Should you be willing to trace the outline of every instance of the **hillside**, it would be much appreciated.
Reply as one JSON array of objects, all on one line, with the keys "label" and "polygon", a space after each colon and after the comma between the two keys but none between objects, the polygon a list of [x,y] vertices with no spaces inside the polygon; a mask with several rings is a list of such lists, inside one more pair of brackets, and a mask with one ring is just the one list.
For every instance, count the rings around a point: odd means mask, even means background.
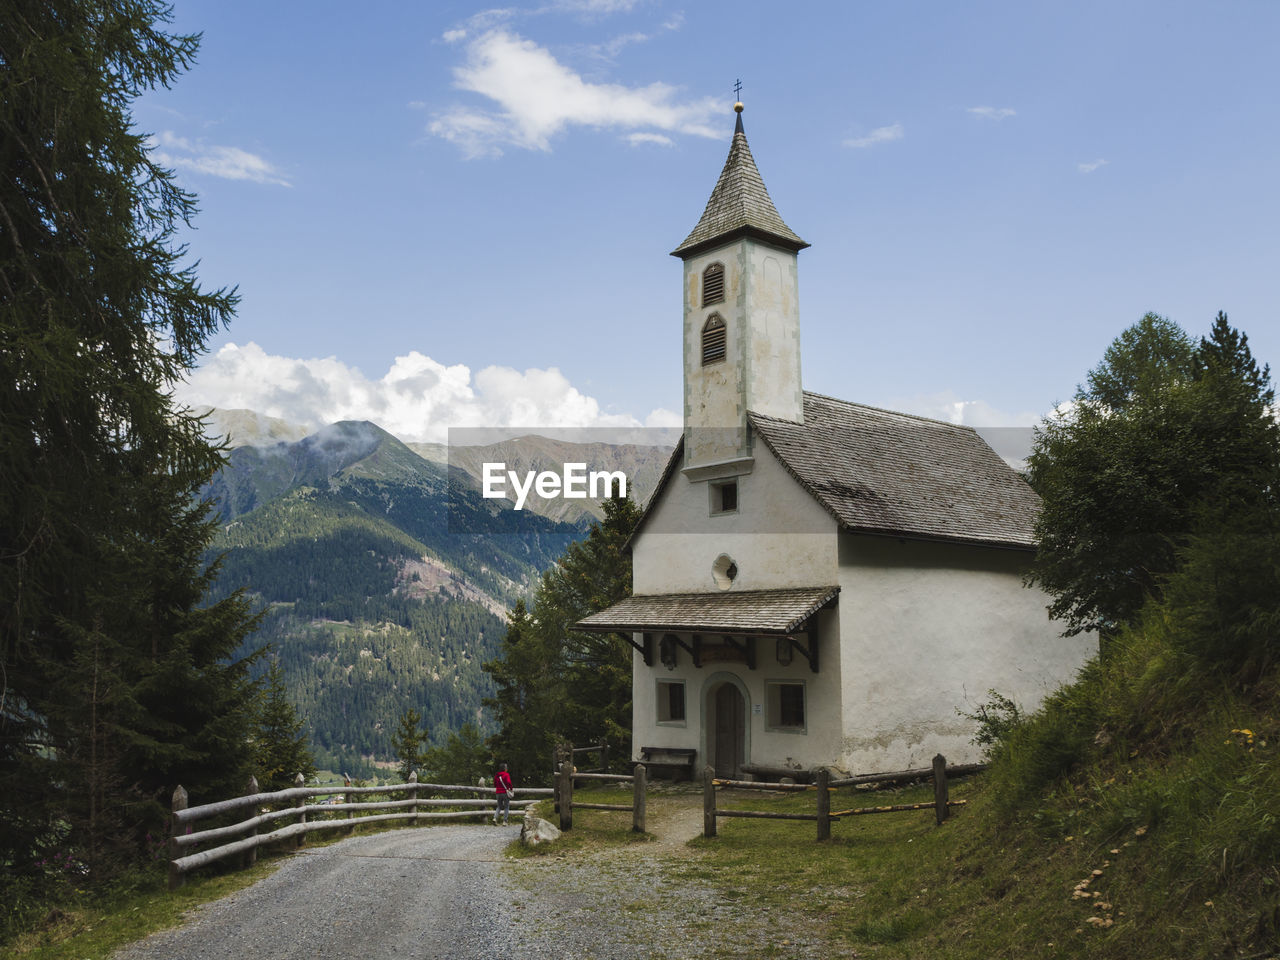
[{"label": "hillside", "polygon": [[[333,424],[296,442],[234,448],[227,466],[207,488],[223,523],[211,553],[223,555],[216,596],[243,586],[261,606],[265,619],[242,653],[268,643],[284,668],[287,686],[323,766],[368,775],[370,759],[390,759],[390,733],[404,709],[417,708],[434,740],[480,717],[480,700],[492,691],[480,665],[495,655],[505,628],[505,612],[582,531],[535,515],[512,517],[510,507],[480,499],[468,477],[457,475],[451,492],[444,466],[427,462],[373,423]],[[479,516],[519,533],[491,536],[457,533]]]}]

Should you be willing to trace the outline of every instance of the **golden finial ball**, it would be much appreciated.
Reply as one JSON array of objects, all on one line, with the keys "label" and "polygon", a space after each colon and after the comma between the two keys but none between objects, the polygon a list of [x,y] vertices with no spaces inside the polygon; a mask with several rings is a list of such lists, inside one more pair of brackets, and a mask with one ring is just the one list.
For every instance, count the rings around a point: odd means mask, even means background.
[{"label": "golden finial ball", "polygon": [[740,113],[744,111],[744,107],[743,102],[739,101],[735,103],[733,108],[735,112]]}]

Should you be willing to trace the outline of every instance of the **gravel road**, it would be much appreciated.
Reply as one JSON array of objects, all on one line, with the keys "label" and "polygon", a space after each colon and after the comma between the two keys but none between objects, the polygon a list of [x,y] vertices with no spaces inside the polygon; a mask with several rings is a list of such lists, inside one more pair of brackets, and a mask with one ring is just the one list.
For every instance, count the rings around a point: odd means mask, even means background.
[{"label": "gravel road", "polygon": [[686,802],[650,804],[663,816],[658,841],[566,856],[506,859],[503,852],[520,828],[473,825],[403,830],[352,838],[290,856],[272,875],[224,899],[195,908],[182,927],[157,933],[114,954],[113,960],[388,960],[395,958],[617,960],[760,957],[763,936],[778,959],[832,955],[822,942],[821,925],[800,911],[741,901],[741,892],[717,888],[699,876],[698,861],[709,854],[683,845],[700,830],[701,801],[699,795]]},{"label": "gravel road", "polygon": [[[496,828],[480,825],[399,831],[353,838],[292,856],[274,873],[251,887],[197,909],[184,927],[158,933],[115,954],[115,960],[349,960],[353,958],[492,958],[504,956],[494,945],[513,941],[513,917],[521,914],[523,905],[510,902],[512,897],[527,901],[532,893],[515,891],[503,879],[503,849],[518,833],[518,826]],[[507,956],[555,956],[533,950]]]}]

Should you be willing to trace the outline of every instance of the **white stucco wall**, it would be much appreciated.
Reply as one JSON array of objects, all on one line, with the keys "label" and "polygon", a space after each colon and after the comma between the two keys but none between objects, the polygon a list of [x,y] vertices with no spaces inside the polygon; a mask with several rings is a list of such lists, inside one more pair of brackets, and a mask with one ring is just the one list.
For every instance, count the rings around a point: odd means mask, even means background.
[{"label": "white stucco wall", "polygon": [[711,566],[722,553],[736,560],[740,572],[732,590],[745,590],[832,585],[837,582],[838,552],[835,521],[786,471],[761,441],[753,445],[754,461],[750,473],[738,476],[738,509],[736,513],[711,515],[711,494],[709,481],[692,481],[676,470],[653,508],[632,548],[634,593],[647,594],[716,591]]},{"label": "white stucco wall", "polygon": [[846,534],[840,534],[840,599],[838,614],[842,639],[843,738],[840,764],[855,773],[927,766],[937,752],[953,763],[979,759],[971,723],[957,712],[972,713],[993,688],[1030,711],[1047,693],[1072,680],[1081,665],[1097,651],[1094,636],[1060,637],[1061,629],[1046,614],[1047,597],[1041,591],[1024,587],[1021,580],[1031,556],[1024,552]]},{"label": "white stucco wall", "polygon": [[[633,589],[636,594],[719,592],[712,575],[712,565],[722,553],[732,557],[740,569],[731,591],[835,585],[838,575],[838,543],[835,520],[791,477],[762,443],[755,443],[752,472],[738,477],[738,513],[711,516],[709,481],[689,481],[681,471],[673,474],[633,545]],[[840,655],[834,611],[825,611],[819,619],[820,673],[813,674],[805,658],[797,653],[788,667],[778,665],[774,640],[757,640],[757,670],[735,663],[710,663],[695,669],[687,652],[679,651],[677,668],[671,672],[656,659],[653,667],[646,666],[638,653],[634,656],[633,741],[636,758],[643,746],[690,747],[697,749],[699,769],[706,760],[707,740],[704,725],[709,689],[727,674],[738,677],[747,697],[747,755],[751,762],[810,765],[838,754],[840,739]],[[764,683],[769,680],[802,680],[806,683],[807,730],[804,734],[766,730]],[[687,720],[679,724],[657,723],[657,678],[685,680]]]},{"label": "white stucco wall", "polygon": [[[708,717],[714,717],[711,694],[725,680],[734,681],[745,694],[747,707],[745,752],[748,762],[807,769],[837,756],[841,746],[840,687],[840,656],[835,611],[819,613],[820,672],[813,673],[806,658],[795,652],[789,665],[779,665],[774,638],[757,638],[757,669],[749,670],[744,664],[708,663],[696,668],[686,650],[678,650],[676,667],[670,670],[658,661],[655,642],[655,665],[647,668],[638,652],[634,655],[633,740],[635,759],[646,746],[692,748],[697,750],[696,766],[699,770],[708,762],[709,747],[707,731]],[[806,689],[806,729],[802,732],[769,729],[767,722],[766,683],[773,681],[803,682]],[[658,722],[658,683],[658,679],[685,681],[686,719],[682,722]]]}]

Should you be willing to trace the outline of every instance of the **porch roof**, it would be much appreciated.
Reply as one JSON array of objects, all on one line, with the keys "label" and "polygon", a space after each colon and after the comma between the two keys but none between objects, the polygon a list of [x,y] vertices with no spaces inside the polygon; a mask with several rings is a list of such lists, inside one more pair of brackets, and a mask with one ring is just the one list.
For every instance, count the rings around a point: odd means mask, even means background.
[{"label": "porch roof", "polygon": [[838,585],[800,588],[714,593],[692,593],[631,596],[575,624],[576,630],[617,633],[642,632],[686,632],[743,635],[787,635],[796,631],[817,611],[834,602],[840,590]]}]

